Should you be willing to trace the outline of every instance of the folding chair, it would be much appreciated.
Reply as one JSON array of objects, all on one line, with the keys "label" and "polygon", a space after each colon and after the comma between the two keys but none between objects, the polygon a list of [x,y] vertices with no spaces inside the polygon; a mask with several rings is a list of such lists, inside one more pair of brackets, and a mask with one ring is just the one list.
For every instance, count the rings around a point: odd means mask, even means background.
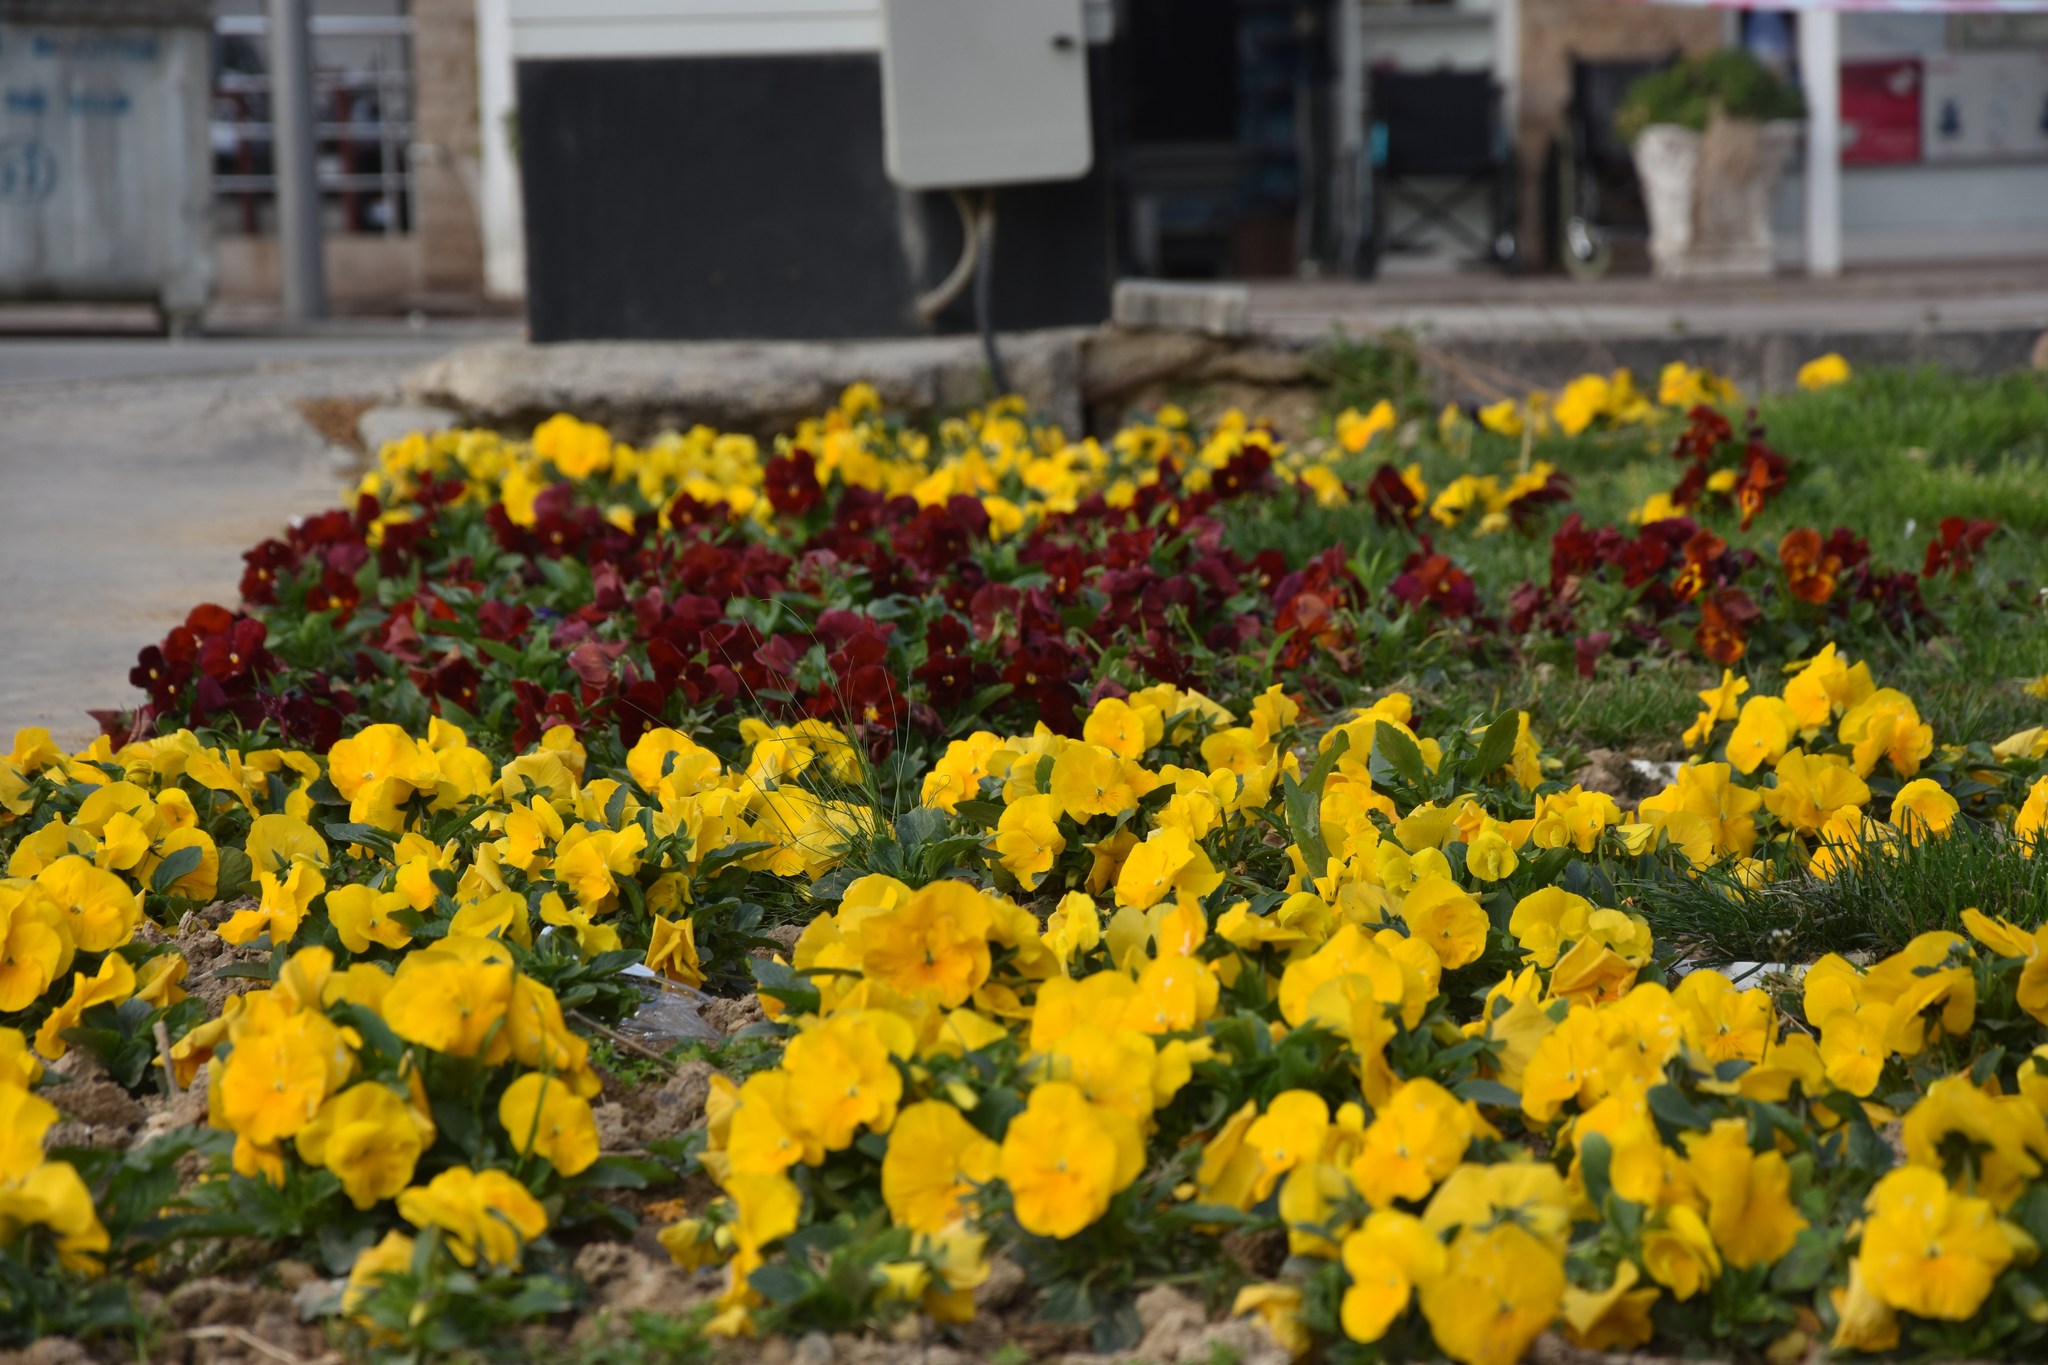
[{"label": "folding chair", "polygon": [[[1371,171],[1357,268],[1361,277],[1373,275],[1384,252],[1413,249],[1429,229],[1472,247],[1478,256],[1512,272],[1520,265],[1516,204],[1515,161],[1502,123],[1500,90],[1489,72],[1445,69],[1431,72],[1376,71],[1369,74],[1368,94]],[[1476,229],[1460,212],[1483,198],[1487,205],[1487,230]],[[1397,226],[1397,210],[1408,220]],[[1417,181],[1440,182],[1435,186],[1417,185]]]}]

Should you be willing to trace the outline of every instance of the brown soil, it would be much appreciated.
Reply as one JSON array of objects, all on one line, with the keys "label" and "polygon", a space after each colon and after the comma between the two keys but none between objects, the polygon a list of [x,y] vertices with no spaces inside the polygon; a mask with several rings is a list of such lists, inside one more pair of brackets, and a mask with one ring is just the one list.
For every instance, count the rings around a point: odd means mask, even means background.
[{"label": "brown soil", "polygon": [[758,996],[750,996],[740,999],[714,999],[701,1006],[701,1016],[725,1036],[731,1036],[749,1025],[765,1018]]},{"label": "brown soil", "polygon": [[677,1073],[658,1086],[624,1086],[608,1079],[603,1100],[595,1109],[603,1151],[614,1152],[642,1150],[651,1142],[675,1138],[697,1125],[704,1115],[713,1069],[704,1062],[686,1061],[679,1064]]},{"label": "brown soil", "polygon": [[380,401],[375,395],[337,395],[307,397],[296,400],[295,407],[311,428],[329,444],[346,449],[358,455],[366,454],[358,430],[361,416]]},{"label": "brown soil", "polygon": [[331,1351],[324,1333],[318,1325],[302,1323],[292,1291],[215,1277],[205,1277],[185,1283],[166,1297],[162,1309],[174,1328],[152,1353],[151,1361],[166,1360],[187,1365],[293,1365],[340,1360],[340,1353]]},{"label": "brown soil", "polygon": [[254,896],[219,902],[191,914],[171,939],[189,963],[184,985],[190,995],[206,1003],[209,1017],[218,1016],[225,1001],[255,988],[263,983],[250,978],[218,976],[220,969],[234,965],[267,962],[268,951],[232,945],[219,937],[216,929],[235,912],[258,905]]},{"label": "brown soil", "polygon": [[1662,789],[1661,785],[1633,767],[1632,760],[1638,756],[1606,748],[1596,748],[1587,751],[1585,764],[1571,774],[1571,781],[1590,791],[1602,792],[1612,797],[1626,809],[1631,807],[1644,798],[1655,795]]},{"label": "brown soil", "polygon": [[145,1119],[145,1110],[121,1085],[103,1077],[79,1079],[49,1086],[40,1092],[64,1116],[46,1138],[46,1146],[57,1147],[128,1149]]}]

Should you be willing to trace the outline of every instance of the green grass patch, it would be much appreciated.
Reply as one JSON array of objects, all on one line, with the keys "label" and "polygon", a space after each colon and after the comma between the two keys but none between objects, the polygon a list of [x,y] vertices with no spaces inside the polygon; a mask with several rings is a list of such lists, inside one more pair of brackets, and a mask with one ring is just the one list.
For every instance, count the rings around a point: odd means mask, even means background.
[{"label": "green grass patch", "polygon": [[1747,888],[1720,871],[1616,884],[1658,931],[1686,955],[1710,961],[1808,962],[1825,953],[1862,951],[1881,956],[1897,951],[1918,934],[1938,930],[1961,931],[1961,911],[1974,908],[2030,928],[2048,921],[2048,856],[2032,856],[2006,831],[1960,821],[1949,837],[1908,844],[1865,843],[1854,865],[1829,878],[1802,874]]},{"label": "green grass patch", "polygon": [[[1924,585],[1936,618],[1906,637],[1873,632],[1843,645],[1870,664],[1880,682],[1913,695],[1941,742],[1996,738],[2048,720],[2048,705],[2023,687],[2048,671],[2048,377],[2028,372],[1978,378],[1930,368],[1863,371],[1834,389],[1764,395],[1754,408],[1771,445],[1792,461],[1792,482],[1747,531],[1716,523],[1733,548],[1751,550],[1775,569],[1779,540],[1794,527],[1847,527],[1866,539],[1878,567],[1917,573],[1939,521],[1948,516],[1988,518],[2001,524],[1966,581],[1941,580]],[[1360,641],[1359,672],[1375,686],[1401,689],[1460,713],[1512,705],[1529,709],[1545,738],[1568,747],[1605,747],[1669,756],[1696,707],[1692,693],[1718,680],[1718,669],[1695,658],[1617,666],[1604,660],[1591,682],[1577,678],[1568,640],[1527,640],[1509,662],[1464,678],[1454,647],[1449,658],[1412,634],[1384,642]],[[1564,470],[1575,484],[1571,504],[1542,511],[1526,528],[1484,535],[1422,519],[1417,528],[1478,582],[1481,601],[1499,612],[1516,584],[1548,579],[1551,535],[1571,510],[1593,525],[1620,525],[1652,494],[1669,491],[1680,470],[1669,454],[1676,427],[1539,438],[1526,454]],[[1479,429],[1463,450],[1441,445],[1423,371],[1409,342],[1397,337],[1384,344],[1340,341],[1320,354],[1330,413],[1390,398],[1407,421],[1340,469],[1356,489],[1382,461],[1417,465],[1433,492],[1464,473],[1512,476],[1525,455],[1521,443]],[[1221,509],[1232,545],[1247,553],[1276,548],[1298,561],[1334,545],[1345,549],[1371,594],[1381,592],[1419,542],[1408,529],[1380,524],[1368,506],[1302,507],[1248,498]],[[1744,661],[1758,690],[1778,692],[1777,659]],[[1808,612],[1812,648],[1838,633],[1818,612]]]}]

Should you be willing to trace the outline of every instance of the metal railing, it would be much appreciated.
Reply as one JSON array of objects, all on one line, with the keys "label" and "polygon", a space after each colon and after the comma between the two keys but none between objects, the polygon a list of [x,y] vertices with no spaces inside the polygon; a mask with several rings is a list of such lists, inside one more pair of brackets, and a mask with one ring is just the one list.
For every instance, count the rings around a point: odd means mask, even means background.
[{"label": "metal railing", "polygon": [[[323,203],[339,203],[343,232],[403,235],[412,227],[414,178],[410,167],[413,130],[412,21],[409,16],[315,15],[310,25],[314,48],[318,185]],[[275,130],[269,115],[270,75],[217,69],[213,84],[215,116],[211,125],[216,199],[229,207],[244,234],[264,232],[263,205],[275,198],[277,182],[271,150]],[[258,53],[267,52],[268,22],[264,15],[234,15],[215,18],[217,55],[228,40],[239,40]],[[356,67],[328,61],[321,50],[325,40],[388,40],[392,58]]]}]

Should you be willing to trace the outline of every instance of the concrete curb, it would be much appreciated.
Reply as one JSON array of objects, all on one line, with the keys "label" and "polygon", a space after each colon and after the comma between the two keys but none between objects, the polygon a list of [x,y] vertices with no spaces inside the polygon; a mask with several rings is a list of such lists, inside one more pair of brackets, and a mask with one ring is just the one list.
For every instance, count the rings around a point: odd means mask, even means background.
[{"label": "concrete curb", "polygon": [[[851,382],[873,383],[887,409],[920,421],[970,408],[991,396],[981,350],[971,336],[855,342],[623,342],[544,345],[499,340],[461,347],[411,375],[404,386],[405,404],[453,413],[465,423],[521,432],[560,411],[602,423],[629,442],[698,424],[769,439],[828,409]],[[1480,402],[1561,385],[1580,373],[1627,367],[1647,386],[1674,359],[1709,366],[1752,395],[1789,389],[1804,361],[1834,350],[1858,367],[1934,365],[1976,375],[2026,369],[2037,360],[2041,332],[2032,326],[1910,331],[1799,329],[1601,336],[1554,331],[1539,335],[1430,337],[1390,333],[1391,344],[1413,346],[1441,401]],[[1269,401],[1284,435],[1304,435],[1327,377],[1321,357],[1332,338],[1216,335],[1203,324],[1186,330],[1106,327],[1010,334],[1000,342],[1014,386],[1037,412],[1071,433],[1111,431],[1130,409],[1202,392],[1258,415]]]},{"label": "concrete curb", "polygon": [[[861,380],[875,385],[885,408],[921,417],[970,407],[990,397],[980,343],[970,336],[862,342],[631,342],[536,345],[494,341],[461,348],[415,372],[404,385],[408,404],[454,410],[471,423],[512,428],[529,427],[560,411],[605,424],[624,440],[644,440],[662,430],[702,424],[765,438],[792,430],[800,420],[826,411],[848,385]],[[1034,406],[1072,430],[1079,430],[1082,352],[1086,331],[1063,330],[1005,336],[999,343],[1014,386]]]}]

